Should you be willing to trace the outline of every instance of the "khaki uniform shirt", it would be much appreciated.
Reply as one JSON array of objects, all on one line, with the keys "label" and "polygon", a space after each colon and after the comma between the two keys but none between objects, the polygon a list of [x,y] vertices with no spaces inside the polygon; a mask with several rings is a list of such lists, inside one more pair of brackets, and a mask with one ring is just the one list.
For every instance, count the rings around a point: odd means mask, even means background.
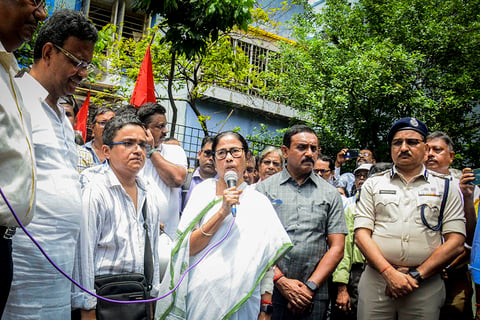
[{"label": "khaki uniform shirt", "polygon": [[421,209],[424,205],[424,214],[429,226],[437,226],[444,191],[445,179],[434,173],[424,168],[420,174],[408,183],[395,168],[370,177],[363,185],[359,201],[356,206],[354,228],[364,228],[372,230],[372,238],[378,246],[382,254],[390,263],[401,266],[417,266],[423,263],[442,243],[442,235],[454,232],[465,235],[465,220],[463,212],[462,197],[458,184],[451,182],[442,222],[444,226],[438,231],[430,230],[421,220]]}]

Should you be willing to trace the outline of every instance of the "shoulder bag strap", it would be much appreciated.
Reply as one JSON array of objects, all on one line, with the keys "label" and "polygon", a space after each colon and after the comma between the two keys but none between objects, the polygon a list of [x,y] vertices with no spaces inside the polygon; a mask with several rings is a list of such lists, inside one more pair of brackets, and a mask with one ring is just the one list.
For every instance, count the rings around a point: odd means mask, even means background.
[{"label": "shoulder bag strap", "polygon": [[144,263],[144,271],[145,277],[147,282],[148,290],[151,290],[152,286],[153,276],[153,265],[152,250],[149,235],[149,230],[147,222],[147,202],[146,197],[142,209],[142,213],[144,220],[143,226],[145,230],[145,240]]}]

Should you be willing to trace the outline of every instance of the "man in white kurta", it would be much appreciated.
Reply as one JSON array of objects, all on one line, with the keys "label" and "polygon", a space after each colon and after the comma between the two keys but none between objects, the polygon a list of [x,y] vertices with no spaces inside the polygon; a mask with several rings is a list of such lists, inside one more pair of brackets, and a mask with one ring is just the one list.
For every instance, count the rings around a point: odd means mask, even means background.
[{"label": "man in white kurta", "polygon": [[[82,13],[69,10],[58,10],[48,20],[39,31],[34,52],[35,61],[30,73],[17,80],[26,106],[31,115],[33,139],[37,168],[37,203],[35,215],[28,228],[29,231],[58,266],[68,274],[72,273],[75,246],[79,231],[81,208],[79,176],[76,169],[77,161],[77,154],[73,130],[63,108],[57,105],[58,98],[64,95],[73,94],[78,83],[87,76],[86,61],[91,61],[97,34],[95,27]],[[13,248],[13,258],[15,267],[11,291],[4,314],[2,319],[69,319],[71,311],[70,299],[71,283],[52,266],[23,232],[18,231]],[[81,30],[82,39],[68,35],[74,28]],[[81,62],[76,61],[59,49],[60,47]],[[58,40],[65,36],[63,43]],[[50,39],[54,34],[56,39]]]}]

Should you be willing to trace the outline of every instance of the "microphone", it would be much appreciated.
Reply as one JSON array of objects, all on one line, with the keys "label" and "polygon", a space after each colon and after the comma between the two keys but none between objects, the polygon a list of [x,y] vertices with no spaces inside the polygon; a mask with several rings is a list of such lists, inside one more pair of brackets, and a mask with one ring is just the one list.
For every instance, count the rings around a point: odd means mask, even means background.
[{"label": "microphone", "polygon": [[[227,171],[224,176],[224,180],[227,185],[228,188],[235,187],[238,179],[237,173],[234,171]],[[236,217],[236,204],[232,205],[231,211],[233,216]]]}]

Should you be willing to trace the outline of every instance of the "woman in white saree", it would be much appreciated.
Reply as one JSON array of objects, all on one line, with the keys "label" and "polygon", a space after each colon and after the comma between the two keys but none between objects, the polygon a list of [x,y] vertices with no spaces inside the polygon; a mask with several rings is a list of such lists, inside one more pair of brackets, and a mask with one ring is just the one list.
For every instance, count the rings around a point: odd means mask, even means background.
[{"label": "woman in white saree", "polygon": [[[292,247],[290,240],[268,199],[243,181],[243,173],[246,168],[246,156],[248,145],[242,136],[234,132],[225,132],[216,136],[213,143],[214,161],[218,173],[219,179],[209,179],[196,186],[184,211],[177,232],[177,238],[173,246],[170,266],[162,283],[162,292],[166,292],[174,287],[186,269],[197,262],[209,249],[212,245],[220,241],[231,228],[228,236],[189,272],[177,290],[170,296],[158,302],[156,316],[162,319],[186,319],[190,320],[203,319],[257,319],[260,314],[262,279],[279,257]],[[234,171],[239,178],[235,186],[228,188],[224,180],[225,172]],[[236,218],[232,214],[232,205],[236,205]]]}]

